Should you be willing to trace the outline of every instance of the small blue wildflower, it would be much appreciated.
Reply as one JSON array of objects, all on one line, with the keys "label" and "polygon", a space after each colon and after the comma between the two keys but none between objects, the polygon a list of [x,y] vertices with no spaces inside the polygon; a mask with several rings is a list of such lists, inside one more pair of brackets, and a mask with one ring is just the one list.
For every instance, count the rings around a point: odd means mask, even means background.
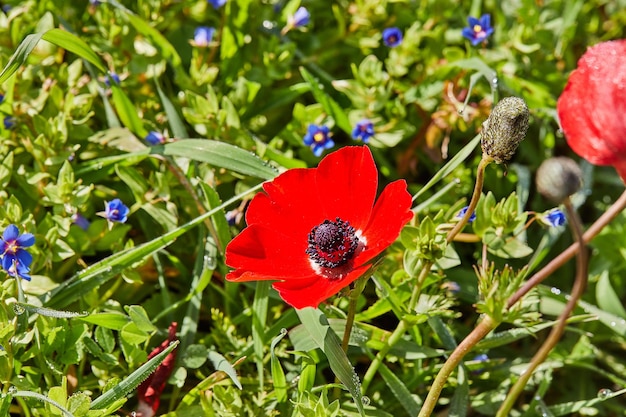
[{"label": "small blue wildflower", "polygon": [[5,95],[2,93],[0,93],[0,105],[3,101],[4,103]]},{"label": "small blue wildflower", "polygon": [[79,213],[77,213],[72,216],[72,219],[73,223],[82,229],[86,231],[89,228],[90,224],[89,220],[88,220],[83,216]]},{"label": "small blue wildflower", "polygon": [[8,130],[12,129],[16,124],[16,120],[14,117],[10,116],[5,116],[3,120],[4,128]]},{"label": "small blue wildflower", "polygon": [[89,0],[89,3],[93,6],[97,6],[101,4],[101,1],[99,0]]},{"label": "small blue wildflower", "polygon": [[470,16],[468,19],[468,27],[465,27],[462,31],[462,35],[470,41],[473,46],[475,46],[485,41],[494,31],[491,25],[491,18],[489,14],[484,14],[478,19]]},{"label": "small blue wildflower", "polygon": [[295,28],[301,27],[308,24],[310,21],[310,14],[305,7],[299,7],[293,15],[288,17],[288,21],[286,26],[282,29],[281,34],[283,35]]},{"label": "small blue wildflower", "polygon": [[97,214],[112,222],[118,222],[123,223],[127,221],[127,217],[129,212],[129,208],[119,199],[115,199],[109,202],[105,202],[105,211]]},{"label": "small blue wildflower", "polygon": [[30,271],[30,267],[25,265],[21,263],[17,260],[14,260],[10,267],[6,270],[9,275],[16,278],[19,277],[25,280],[29,281],[31,280]]},{"label": "small blue wildflower", "polygon": [[[458,219],[462,219],[465,215],[468,209],[468,206],[464,207],[463,207],[455,217]],[[468,221],[469,223],[473,222],[476,218],[475,212],[474,214],[473,212]]]},{"label": "small blue wildflower", "polygon": [[555,208],[538,216],[538,220],[545,225],[551,227],[557,227],[565,225],[567,220],[565,214],[560,210]]},{"label": "small blue wildflower", "polygon": [[395,27],[391,27],[383,30],[382,35],[383,41],[387,47],[395,47],[401,44],[403,39],[403,33],[399,28]]},{"label": "small blue wildflower", "polygon": [[363,119],[357,123],[352,132],[352,138],[355,140],[360,140],[364,143],[368,143],[369,139],[375,134],[373,124],[369,119]]},{"label": "small blue wildflower", "polygon": [[162,144],[166,141],[164,135],[159,132],[154,131],[150,131],[144,139],[151,145],[153,146]]},{"label": "small blue wildflower", "polygon": [[325,149],[330,149],[335,145],[334,141],[330,138],[329,133],[329,128],[326,126],[321,126],[313,124],[309,124],[307,131],[304,137],[304,144],[311,147],[315,156],[319,157]]},{"label": "small blue wildflower", "polygon": [[119,85],[121,81],[119,75],[118,75],[114,72],[109,72],[105,77],[104,82],[107,87],[110,87],[112,83],[118,84]]},{"label": "small blue wildflower", "polygon": [[488,361],[489,359],[488,355],[483,353],[476,356],[472,359],[473,361],[484,362]]},{"label": "small blue wildflower", "polygon": [[455,295],[459,293],[461,289],[460,285],[456,282],[452,281],[446,281],[448,282],[444,282],[441,286],[441,288],[446,290],[450,295]]},{"label": "small blue wildflower", "polygon": [[213,38],[215,32],[215,28],[204,26],[200,26],[195,29],[194,34],[194,40],[193,44],[197,47],[208,47]]},{"label": "small blue wildflower", "polygon": [[310,14],[305,7],[299,7],[291,18],[289,19],[291,28],[295,28],[300,27],[308,24],[310,20]]},{"label": "small blue wildflower", "polygon": [[19,230],[14,224],[10,224],[4,231],[0,241],[0,249],[2,252],[2,267],[12,276],[19,276],[26,280],[30,280],[29,269],[33,259],[31,254],[24,248],[34,245],[35,241],[34,235],[30,233],[25,233],[20,235]]},{"label": "small blue wildflower", "polygon": [[211,4],[215,9],[219,9],[220,7],[224,6],[227,0],[207,0],[209,4]]}]

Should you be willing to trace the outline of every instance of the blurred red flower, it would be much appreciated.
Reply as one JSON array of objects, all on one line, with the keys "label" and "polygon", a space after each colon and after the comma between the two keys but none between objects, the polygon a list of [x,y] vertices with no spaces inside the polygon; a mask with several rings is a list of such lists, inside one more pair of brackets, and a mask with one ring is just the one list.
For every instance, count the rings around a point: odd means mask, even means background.
[{"label": "blurred red flower", "polygon": [[600,43],[588,49],[578,62],[577,69],[572,72],[566,86],[557,103],[557,111],[567,142],[576,153],[593,164],[614,166],[624,181],[626,181],[626,113],[626,39]]},{"label": "blurred red flower", "polygon": [[246,214],[247,227],[226,247],[226,264],[235,269],[225,276],[230,281],[274,280],[273,286],[284,300],[295,308],[314,307],[350,284],[368,270],[370,262],[397,238],[403,226],[412,218],[411,199],[403,179],[389,184],[375,203],[378,184],[378,172],[369,148],[364,147],[345,147],[324,157],[317,168],[288,170],[263,186],[265,193],[259,193],[252,199]]},{"label": "blurred red flower", "polygon": [[[137,392],[139,403],[136,415],[139,417],[151,417],[155,415],[160,403],[160,398],[167,381],[171,374],[175,363],[176,353],[176,349],[174,349],[148,378],[138,386]],[[169,327],[168,332],[169,332],[168,339],[152,350],[147,359],[149,360],[165,350],[176,338],[177,323],[173,322]]]}]

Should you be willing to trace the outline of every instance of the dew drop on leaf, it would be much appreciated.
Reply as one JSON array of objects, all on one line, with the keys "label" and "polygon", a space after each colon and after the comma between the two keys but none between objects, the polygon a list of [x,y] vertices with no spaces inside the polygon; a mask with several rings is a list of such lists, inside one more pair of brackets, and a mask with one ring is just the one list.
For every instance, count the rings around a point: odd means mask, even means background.
[{"label": "dew drop on leaf", "polygon": [[610,389],[604,388],[599,390],[597,395],[599,399],[606,399],[612,396],[613,394],[613,393]]},{"label": "dew drop on leaf", "polygon": [[13,310],[16,315],[20,315],[24,313],[25,312],[25,308],[22,306],[18,304],[13,304]]}]

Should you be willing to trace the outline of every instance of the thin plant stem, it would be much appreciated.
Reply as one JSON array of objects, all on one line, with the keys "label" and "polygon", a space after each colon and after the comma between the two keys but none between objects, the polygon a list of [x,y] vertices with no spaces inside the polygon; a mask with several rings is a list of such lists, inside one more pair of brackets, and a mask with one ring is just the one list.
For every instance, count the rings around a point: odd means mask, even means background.
[{"label": "thin plant stem", "polygon": [[[534,275],[507,301],[507,308],[510,308],[532,289],[540,283],[576,254],[582,246],[592,240],[600,231],[626,208],[626,190],[622,194],[608,210],[594,222],[584,234],[582,234],[583,242],[578,241],[573,244]],[[435,387],[436,379],[420,412],[419,417],[425,417],[431,414],[435,406],[443,386]],[[476,344],[490,332],[485,329],[479,330],[479,327],[485,322],[483,321],[462,341],[444,365],[446,366],[457,350],[466,344],[466,340],[471,337],[474,341],[472,346]],[[447,377],[453,371],[453,366],[442,379],[444,384]],[[437,376],[438,379],[444,369],[445,368],[442,368]],[[457,365],[463,357],[456,359]],[[493,328],[497,327],[497,323],[493,323]]]},{"label": "thin plant stem", "polygon": [[343,352],[347,352],[352,329],[353,328],[354,320],[356,313],[356,306],[359,295],[361,294],[369,277],[367,275],[358,279],[355,284],[353,289],[350,291],[348,311],[346,318],[346,323],[342,343]]},{"label": "thin plant stem", "polygon": [[[364,395],[390,349],[400,340],[408,328],[408,324],[406,320],[402,318],[395,329],[387,340],[385,345],[380,349],[370,364],[363,378],[361,386]],[[407,307],[407,311],[410,315],[414,310],[420,295],[422,286],[433,264],[432,262],[425,262],[416,280],[409,303]]]},{"label": "thin plant stem", "polygon": [[[515,304],[531,290],[548,277],[576,254],[581,246],[579,242],[575,242],[551,261],[545,266],[531,277],[526,282],[514,295],[510,297],[507,303],[507,309]],[[591,225],[583,235],[583,239],[585,244],[589,243],[600,231],[626,208],[626,191],[624,191],[618,200]]]},{"label": "thin plant stem", "polygon": [[419,413],[417,417],[427,417],[431,415],[436,405],[440,395],[450,375],[462,360],[467,353],[481,340],[494,329],[496,328],[499,323],[494,321],[492,317],[485,315],[478,325],[472,331],[455,349],[448,358],[439,371],[431,387]]},{"label": "thin plant stem", "polygon": [[484,181],[484,173],[485,169],[493,160],[492,158],[485,154],[484,153],[477,168],[476,179],[475,185],[472,197],[467,210],[465,214],[459,222],[455,225],[453,229],[448,232],[446,239],[448,243],[452,242],[456,236],[460,233],[463,228],[468,222],[474,212],[480,198]]},{"label": "thin plant stem", "polygon": [[[557,323],[551,331],[548,337],[532,359],[528,367],[520,376],[509,392],[497,413],[495,417],[504,417],[508,416],[515,403],[535,370],[547,357],[550,352],[559,341],[564,331],[567,320],[579,300],[582,296],[586,288],[588,275],[587,271],[588,263],[588,254],[586,250],[579,250],[577,258],[577,269],[575,282],[566,306],[560,315]],[[565,201],[565,207],[573,234],[580,248],[585,246],[582,229],[581,222],[569,199]]]}]

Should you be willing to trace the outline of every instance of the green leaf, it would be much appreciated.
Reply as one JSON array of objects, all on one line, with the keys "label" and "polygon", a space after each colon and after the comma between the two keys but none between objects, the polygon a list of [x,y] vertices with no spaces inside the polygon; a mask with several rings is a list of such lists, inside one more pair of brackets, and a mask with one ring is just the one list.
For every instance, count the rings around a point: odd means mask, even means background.
[{"label": "green leaf", "polygon": [[144,332],[149,333],[156,331],[157,329],[152,323],[143,307],[135,305],[125,306],[125,309],[129,315],[132,321],[137,325],[138,329]]},{"label": "green leaf", "polygon": [[184,123],[180,117],[175,107],[172,103],[170,99],[164,93],[156,77],[154,80],[159,96],[167,117],[172,133],[174,137],[179,139],[188,138],[189,136],[185,127]]},{"label": "green leaf", "polygon": [[119,117],[123,125],[136,135],[138,137],[142,139],[146,137],[148,133],[139,117],[137,109],[125,92],[117,84],[113,83],[110,87],[112,94],[112,98]]},{"label": "green leaf", "polygon": [[90,62],[103,72],[108,71],[100,59],[86,43],[76,36],[66,31],[54,28],[47,31],[26,36],[23,41],[19,45],[0,75],[0,84],[4,82],[18,70],[20,66],[24,65],[28,57],[41,39],[43,39],[67,50]]},{"label": "green leaf", "polygon": [[[256,284],[256,290],[252,308],[252,330],[253,344],[255,355],[255,360],[259,377],[259,386],[263,387],[264,371],[264,362],[265,332],[266,327],[269,301],[269,291],[272,284],[268,281],[258,281]],[[275,365],[272,362],[272,373]],[[283,392],[277,393],[277,395],[283,395]]]},{"label": "green leaf", "polygon": [[238,378],[237,374],[234,368],[222,355],[215,351],[209,351],[208,354],[208,358],[211,362],[216,370],[221,371],[225,373],[230,377],[233,382],[240,390],[243,389],[242,385]]},{"label": "green leaf", "polygon": [[614,392],[602,389],[598,397],[586,400],[577,401],[571,402],[550,406],[548,408],[551,413],[556,417],[557,416],[571,415],[586,407],[590,407],[596,404],[624,394],[626,393],[626,389],[624,389]]},{"label": "green leaf", "polygon": [[137,346],[149,339],[149,334],[141,329],[133,322],[132,322],[125,325],[121,330],[120,335],[123,341],[127,343],[132,346]]},{"label": "green leaf", "polygon": [[201,139],[186,139],[164,145],[152,147],[150,153],[179,157],[185,157],[197,161],[205,162],[211,165],[231,170],[245,175],[249,175],[268,180],[273,178],[277,175],[277,171],[252,153],[230,144],[213,140]]},{"label": "green leaf", "polygon": [[414,195],[412,200],[415,201],[426,191],[436,184],[452,172],[467,159],[477,145],[479,144],[481,136],[477,135],[465,146],[429,180],[427,184],[425,185]]},{"label": "green leaf", "polygon": [[71,413],[61,405],[57,402],[41,394],[35,392],[27,391],[18,391],[13,393],[12,392],[12,397],[18,397],[33,398],[40,401],[44,402],[53,406],[60,410],[63,415],[67,417],[74,417],[72,413]]},{"label": "green leaf", "polygon": [[129,317],[123,314],[119,313],[96,313],[83,317],[79,317],[78,319],[89,323],[104,327],[105,328],[118,331],[122,329],[126,324],[130,322]]},{"label": "green leaf", "polygon": [[185,350],[183,355],[181,359],[185,367],[192,369],[196,369],[202,366],[207,360],[208,353],[208,349],[203,345],[197,344],[193,344],[188,346]]},{"label": "green leaf", "polygon": [[396,374],[391,371],[385,364],[381,364],[379,371],[386,384],[398,401],[404,408],[410,416],[414,416],[418,415],[422,401],[417,402],[409,390]]},{"label": "green leaf", "polygon": [[626,318],[626,310],[622,304],[620,299],[611,284],[608,271],[604,270],[601,274],[596,287],[596,298],[598,306],[601,309],[622,318]]},{"label": "green leaf", "polygon": [[354,399],[357,408],[361,416],[365,416],[362,400],[362,396],[358,377],[346,354],[341,347],[341,343],[339,338],[330,327],[327,319],[322,312],[318,309],[308,307],[296,311],[302,323],[318,347],[323,351],[327,358],[330,366],[336,376],[346,387]]},{"label": "green leaf", "polygon": [[308,84],[315,99],[334,120],[337,126],[343,130],[346,134],[351,135],[352,127],[348,117],[339,104],[330,96],[329,92],[324,91],[320,86],[319,82],[305,68],[301,67],[300,71],[303,78]]},{"label": "green leaf", "polygon": [[179,341],[173,341],[167,348],[155,356],[137,369],[125,379],[93,401],[91,405],[91,410],[101,410],[108,407],[117,401],[122,399],[136,388],[164,361],[168,354],[172,352],[178,345]]},{"label": "green leaf", "polygon": [[274,390],[276,394],[276,398],[278,402],[285,402],[287,399],[287,384],[284,371],[275,353],[276,346],[284,337],[288,333],[284,331],[274,338],[270,344],[271,364],[271,371],[273,382]]}]

